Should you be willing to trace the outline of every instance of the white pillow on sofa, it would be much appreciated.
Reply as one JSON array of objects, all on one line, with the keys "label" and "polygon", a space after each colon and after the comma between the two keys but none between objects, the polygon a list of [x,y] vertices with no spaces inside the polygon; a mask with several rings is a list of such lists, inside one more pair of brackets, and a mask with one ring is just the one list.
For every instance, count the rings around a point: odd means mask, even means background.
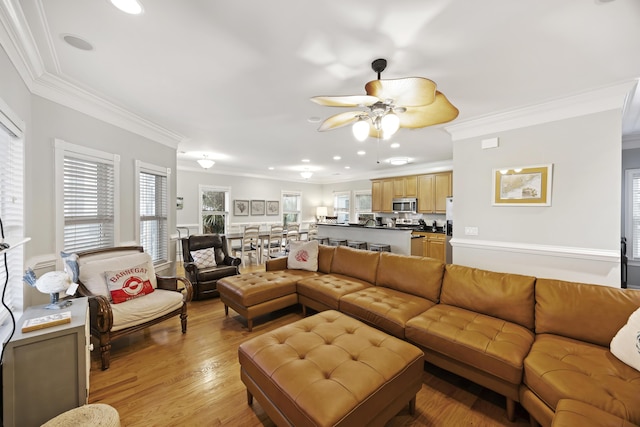
[{"label": "white pillow on sofa", "polygon": [[287,269],[301,269],[316,272],[318,269],[318,240],[312,240],[310,241],[291,241],[289,244],[289,253],[287,263]]},{"label": "white pillow on sofa", "polygon": [[623,362],[637,370],[640,371],[640,307],[632,313],[628,320],[627,324],[620,329],[611,341],[610,348],[611,352],[619,359]]}]

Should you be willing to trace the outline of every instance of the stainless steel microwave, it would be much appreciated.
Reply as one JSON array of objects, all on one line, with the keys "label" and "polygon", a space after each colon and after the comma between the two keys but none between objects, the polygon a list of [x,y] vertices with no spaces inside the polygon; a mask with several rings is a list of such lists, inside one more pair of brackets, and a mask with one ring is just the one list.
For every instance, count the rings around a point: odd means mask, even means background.
[{"label": "stainless steel microwave", "polygon": [[392,199],[392,211],[397,213],[402,212],[412,213],[416,213],[417,209],[417,198],[400,198],[398,199]]}]

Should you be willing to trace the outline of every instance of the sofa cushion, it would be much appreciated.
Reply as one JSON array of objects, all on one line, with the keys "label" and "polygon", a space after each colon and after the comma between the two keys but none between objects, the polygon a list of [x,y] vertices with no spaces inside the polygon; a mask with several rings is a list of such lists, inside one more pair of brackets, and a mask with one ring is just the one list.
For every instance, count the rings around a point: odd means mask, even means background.
[{"label": "sofa cushion", "polygon": [[225,295],[225,297],[244,307],[248,307],[284,296],[296,293],[296,284],[301,278],[308,277],[304,274],[314,275],[318,274],[302,270],[279,270],[273,271],[247,273],[240,275],[226,277],[218,281],[217,286],[220,293]]},{"label": "sofa cushion", "polygon": [[538,334],[524,362],[524,370],[523,383],[537,395],[546,405],[555,410],[560,399],[569,398],[587,403],[636,424],[640,424],[640,407],[639,403],[640,389],[640,372],[623,363],[611,354],[608,348],[569,338],[548,334]]},{"label": "sofa cushion", "polygon": [[157,289],[152,293],[142,298],[138,298],[126,301],[122,303],[111,305],[113,316],[113,326],[110,331],[116,331],[144,323],[151,319],[154,319],[181,308],[183,304],[183,295],[179,292]]},{"label": "sofa cushion", "polygon": [[322,303],[326,306],[336,310],[339,310],[339,301],[341,297],[349,293],[369,287],[373,286],[368,282],[361,280],[338,274],[327,274],[314,277],[304,278],[297,283],[297,290],[298,294]]},{"label": "sofa cushion", "polygon": [[327,274],[331,272],[331,266],[336,247],[324,245],[319,245],[318,250],[318,270],[319,272]]},{"label": "sofa cushion", "polygon": [[640,307],[630,316],[626,325],[621,328],[611,341],[610,348],[611,352],[619,359],[635,369],[640,371]]},{"label": "sofa cushion", "polygon": [[436,304],[439,298],[442,280],[444,272],[445,264],[432,258],[415,257],[396,254],[386,252],[382,252],[380,256],[378,270],[376,280],[376,285],[385,287],[429,299]]},{"label": "sofa cushion", "polygon": [[195,264],[199,269],[212,267],[216,267],[215,252],[215,248],[211,247],[194,251],[191,251],[190,254]]},{"label": "sofa cushion", "polygon": [[300,269],[314,272],[318,270],[318,240],[304,241],[296,241],[294,240],[289,243],[289,251],[287,263],[287,269]]},{"label": "sofa cushion", "polygon": [[106,285],[110,293],[111,301],[115,304],[121,303],[131,299],[138,298],[146,295],[152,293],[154,289],[151,284],[148,275],[147,264],[143,263],[134,267],[111,271],[105,271],[105,277]]},{"label": "sofa cushion", "polygon": [[514,274],[493,272],[459,265],[447,264],[445,271],[440,298],[441,303],[459,307],[472,311],[512,322],[533,330],[534,326],[534,285],[536,281],[535,277]]},{"label": "sofa cushion", "polygon": [[608,347],[611,341],[617,332],[627,321],[632,312],[640,306],[640,291],[634,290],[614,288],[606,286],[585,284],[548,279],[537,279],[535,293],[536,299],[535,311],[536,325],[536,333],[541,334],[547,333],[559,335]]},{"label": "sofa cushion", "polygon": [[407,321],[405,333],[408,340],[418,345],[474,367],[513,384],[519,384],[522,378],[523,362],[534,340],[534,333],[523,326],[454,306],[439,304],[421,314]]},{"label": "sofa cushion", "polygon": [[435,305],[435,303],[427,299],[385,287],[374,286],[347,294],[340,299],[339,310],[400,338],[405,338],[405,325],[407,321]]},{"label": "sofa cushion", "polygon": [[371,284],[375,284],[379,257],[379,252],[366,251],[355,249],[345,246],[338,246],[335,250],[331,266],[331,273],[339,274],[366,281]]},{"label": "sofa cushion", "polygon": [[558,403],[552,423],[552,427],[574,427],[578,426],[583,427],[637,427],[636,425],[593,406],[576,400],[568,399],[562,399]]},{"label": "sofa cushion", "polygon": [[110,299],[110,294],[107,289],[104,272],[133,267],[142,263],[146,263],[147,265],[149,279],[154,289],[157,287],[157,280],[154,271],[153,263],[149,254],[144,252],[136,252],[130,254],[108,258],[97,259],[85,262],[80,261],[79,272],[79,279],[86,288],[95,295],[103,295]]}]

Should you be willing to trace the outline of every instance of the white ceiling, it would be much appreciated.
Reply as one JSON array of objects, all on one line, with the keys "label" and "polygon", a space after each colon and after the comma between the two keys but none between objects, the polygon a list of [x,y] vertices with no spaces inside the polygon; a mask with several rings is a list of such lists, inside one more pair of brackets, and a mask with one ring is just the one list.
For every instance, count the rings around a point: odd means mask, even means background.
[{"label": "white ceiling", "polygon": [[[429,77],[461,112],[454,124],[638,79],[640,75],[640,0],[400,0],[396,1],[320,0],[222,1],[204,0],[141,0],[145,12],[138,16],[125,15],[105,0],[0,0],[2,19],[23,58],[33,92],[53,98],[65,93],[84,101],[66,101],[71,106],[94,104],[85,110],[99,115],[107,111],[132,120],[114,120],[134,130],[152,129],[168,143],[178,144],[178,167],[199,168],[194,160],[205,153],[216,160],[215,172],[300,180],[299,171],[307,167],[315,172],[310,182],[326,182],[405,173],[412,168],[450,164],[453,145],[444,125],[414,130],[401,129],[392,140],[401,146],[393,150],[386,141],[357,143],[347,127],[321,134],[309,118],[324,118],[344,110],[310,103],[310,96],[364,94],[364,84],[376,77],[369,64],[379,56],[389,61],[382,78]],[[640,98],[626,104],[624,134],[640,133]],[[93,51],[81,51],[64,42],[63,35],[75,35],[93,44]],[[393,155],[413,158],[413,165],[399,167],[383,162]]]}]

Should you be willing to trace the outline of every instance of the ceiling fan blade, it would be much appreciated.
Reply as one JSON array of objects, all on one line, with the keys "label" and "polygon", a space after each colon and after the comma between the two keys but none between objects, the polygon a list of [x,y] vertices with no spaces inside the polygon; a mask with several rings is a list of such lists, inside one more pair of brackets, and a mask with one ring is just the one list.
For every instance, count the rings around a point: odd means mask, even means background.
[{"label": "ceiling fan blade", "polygon": [[378,98],[382,100],[392,99],[396,105],[404,107],[412,107],[428,105],[435,101],[436,85],[433,81],[420,77],[408,77],[408,78],[381,80],[374,80],[369,82],[364,86],[367,94]]},{"label": "ceiling fan blade", "polygon": [[435,101],[428,105],[413,107],[408,107],[404,113],[398,115],[400,122],[400,127],[405,128],[420,128],[448,122],[453,120],[459,115],[459,110],[454,106],[450,102],[441,92],[436,92]]},{"label": "ceiling fan blade", "polygon": [[320,105],[326,106],[341,107],[355,107],[360,105],[367,106],[372,105],[380,100],[374,96],[364,95],[348,95],[346,96],[316,96],[309,99],[314,102]]},{"label": "ceiling fan blade", "polygon": [[324,131],[336,129],[347,125],[356,121],[358,117],[364,113],[361,111],[351,111],[337,114],[330,117],[325,120],[318,129],[318,131]]}]

